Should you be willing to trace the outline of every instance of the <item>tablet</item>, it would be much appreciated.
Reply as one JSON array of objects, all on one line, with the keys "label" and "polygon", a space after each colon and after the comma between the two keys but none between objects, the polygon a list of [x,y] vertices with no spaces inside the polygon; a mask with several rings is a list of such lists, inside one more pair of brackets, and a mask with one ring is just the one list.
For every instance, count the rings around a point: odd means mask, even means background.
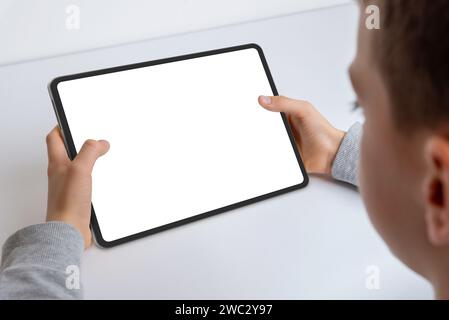
[{"label": "tablet", "polygon": [[218,214],[305,186],[308,180],[285,115],[268,111],[258,104],[258,95],[278,95],[261,48],[255,44],[243,45],[60,77],[50,83],[49,90],[69,156],[72,160],[86,139],[107,139],[110,143],[110,151],[98,160],[93,171],[91,226],[97,243],[103,247],[109,247],[203,218]]}]

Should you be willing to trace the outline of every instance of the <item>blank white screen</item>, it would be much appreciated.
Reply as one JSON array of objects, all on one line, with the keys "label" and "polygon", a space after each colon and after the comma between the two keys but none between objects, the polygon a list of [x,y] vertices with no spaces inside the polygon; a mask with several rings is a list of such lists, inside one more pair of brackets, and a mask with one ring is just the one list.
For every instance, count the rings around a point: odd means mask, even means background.
[{"label": "blank white screen", "polygon": [[111,241],[209,211],[302,183],[304,179],[280,114],[265,111],[257,102],[258,95],[273,95],[257,49],[251,48],[230,52],[73,80],[60,82],[57,87],[77,152],[86,139],[107,139],[111,145],[110,151],[98,161],[94,168],[92,201],[104,240]]}]

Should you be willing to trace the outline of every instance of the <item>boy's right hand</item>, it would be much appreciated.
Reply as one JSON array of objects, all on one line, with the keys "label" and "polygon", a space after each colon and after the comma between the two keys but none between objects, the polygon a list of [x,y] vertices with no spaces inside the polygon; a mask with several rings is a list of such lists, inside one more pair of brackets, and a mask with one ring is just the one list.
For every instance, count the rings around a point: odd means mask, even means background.
[{"label": "boy's right hand", "polygon": [[282,96],[260,96],[258,99],[260,105],[269,111],[285,113],[292,129],[297,146],[299,150],[306,169],[310,173],[314,173],[330,175],[333,163],[342,140],[345,136],[345,132],[335,128],[315,109],[313,105],[306,101],[292,99]]}]

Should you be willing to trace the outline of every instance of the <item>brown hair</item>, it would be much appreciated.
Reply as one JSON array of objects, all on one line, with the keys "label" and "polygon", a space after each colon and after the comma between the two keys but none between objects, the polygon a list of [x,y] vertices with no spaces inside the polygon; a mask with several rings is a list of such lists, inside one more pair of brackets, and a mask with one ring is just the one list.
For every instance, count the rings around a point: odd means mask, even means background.
[{"label": "brown hair", "polygon": [[449,0],[378,0],[381,12],[381,29],[377,36],[378,46],[378,62],[393,104],[393,115],[399,127],[423,127],[431,128],[449,121]]}]

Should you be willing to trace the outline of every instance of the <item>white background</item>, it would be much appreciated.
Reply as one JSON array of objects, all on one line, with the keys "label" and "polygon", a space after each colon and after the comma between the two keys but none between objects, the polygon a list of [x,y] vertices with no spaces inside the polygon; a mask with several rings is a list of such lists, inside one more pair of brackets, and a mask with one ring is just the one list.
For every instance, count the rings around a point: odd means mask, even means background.
[{"label": "white background", "polygon": [[[351,298],[355,299],[432,298],[432,290],[424,280],[408,269],[393,256],[373,228],[368,219],[358,192],[350,187],[313,175],[308,187],[294,192],[110,249],[104,250],[94,247],[84,253],[82,275],[86,298],[228,298],[232,299],[247,298],[261,299],[278,298]],[[1,67],[0,74],[0,242],[4,242],[11,233],[24,226],[44,221],[46,207],[47,163],[45,136],[54,126],[56,121],[47,90],[48,81],[56,76],[241,44],[255,42],[262,46],[280,94],[309,100],[337,127],[347,129],[355,120],[361,120],[361,115],[350,111],[354,95],[347,74],[347,69],[355,53],[358,10],[353,1],[348,5],[269,19],[105,49]],[[366,270],[369,265],[379,266],[380,290],[368,290],[365,284],[367,277]]]},{"label": "white background", "polygon": [[[2,42],[0,53],[0,64],[8,63],[90,49],[194,31],[288,14],[311,9],[351,2],[351,0],[166,0],[41,0],[0,0],[0,38]],[[70,8],[74,4],[79,10],[79,29],[66,29],[66,22],[72,22]]]},{"label": "white background", "polygon": [[108,242],[186,218],[300,184],[304,180],[284,124],[279,113],[272,113],[259,106],[257,99],[259,95],[273,95],[272,91],[257,49],[242,50],[74,80],[61,82],[57,86],[70,130],[78,152],[84,140],[107,138],[112,146],[109,153],[98,161],[94,169],[93,180],[93,202],[103,238]]}]

